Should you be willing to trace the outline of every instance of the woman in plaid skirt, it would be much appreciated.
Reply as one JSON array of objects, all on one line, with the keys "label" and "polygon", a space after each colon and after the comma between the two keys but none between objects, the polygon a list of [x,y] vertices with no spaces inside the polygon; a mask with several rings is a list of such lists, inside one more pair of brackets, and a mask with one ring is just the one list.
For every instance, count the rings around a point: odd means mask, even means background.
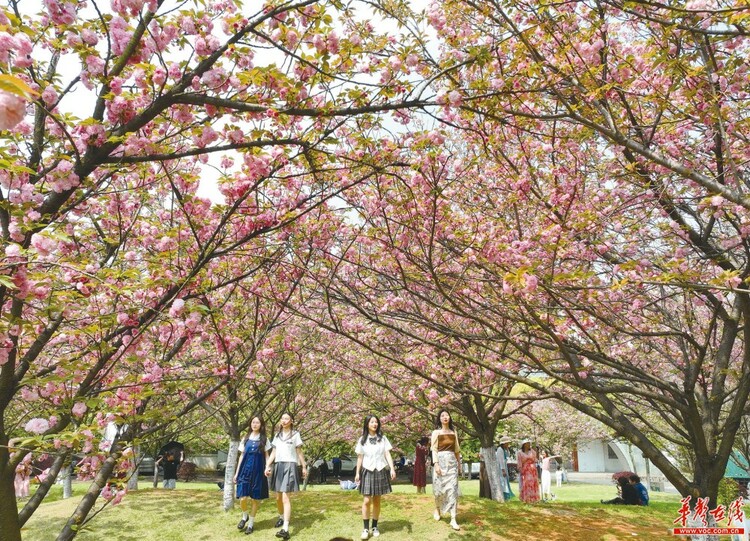
[{"label": "woman in plaid skirt", "polygon": [[355,482],[359,484],[359,491],[363,496],[362,515],[364,527],[361,538],[365,540],[370,537],[370,517],[372,517],[372,536],[377,538],[380,534],[378,528],[378,521],[380,513],[381,496],[391,492],[391,486],[390,481],[395,479],[395,470],[390,451],[392,447],[387,438],[382,434],[380,420],[376,415],[366,416],[364,422],[362,436],[357,442],[355,451],[358,456],[356,468]]}]

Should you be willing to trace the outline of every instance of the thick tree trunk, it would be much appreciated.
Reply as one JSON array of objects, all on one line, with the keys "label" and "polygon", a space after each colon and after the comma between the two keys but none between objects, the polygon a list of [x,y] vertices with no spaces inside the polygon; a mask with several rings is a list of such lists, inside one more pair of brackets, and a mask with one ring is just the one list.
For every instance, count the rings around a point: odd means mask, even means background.
[{"label": "thick tree trunk", "polygon": [[[6,434],[4,423],[4,404],[0,404],[0,532],[2,532],[2,541],[21,541],[20,526],[18,519],[18,510],[16,502],[14,482],[15,474],[15,466],[11,466],[10,462],[9,439]],[[0,367],[0,376],[8,382],[13,382],[10,378],[12,373],[7,364]],[[3,384],[0,380],[0,398],[2,398]]]},{"label": "thick tree trunk", "polygon": [[722,463],[721,467],[717,467],[716,461],[702,460],[696,460],[695,467],[694,477],[696,481],[693,491],[691,505],[695,503],[695,500],[699,497],[709,497],[709,505],[711,509],[715,508],[718,503],[718,487],[719,483],[724,476],[726,465]]},{"label": "thick tree trunk", "polygon": [[120,458],[121,452],[119,450],[112,453],[104,462],[78,506],[55,541],[71,541],[77,534],[79,529],[83,524],[86,518],[96,502],[102,490],[110,478],[118,459]]},{"label": "thick tree trunk", "polygon": [[479,497],[484,498],[491,499],[492,495],[486,468],[483,460],[480,460],[479,465],[480,465],[479,478]]},{"label": "thick tree trunk", "polygon": [[239,441],[235,439],[230,439],[224,480],[223,503],[223,507],[224,511],[230,511],[234,506],[235,485],[234,480],[235,473],[238,466],[237,461],[237,457],[239,446]]},{"label": "thick tree trunk", "polygon": [[8,458],[7,447],[0,447],[0,532],[2,532],[2,541],[21,541],[20,526],[18,519],[18,512],[16,502],[14,483],[15,471],[8,468]]},{"label": "thick tree trunk", "polygon": [[504,502],[503,493],[500,484],[500,469],[497,461],[496,450],[494,446],[490,446],[488,447],[481,447],[480,454],[482,458],[490,489],[490,495],[488,497],[499,502]]}]

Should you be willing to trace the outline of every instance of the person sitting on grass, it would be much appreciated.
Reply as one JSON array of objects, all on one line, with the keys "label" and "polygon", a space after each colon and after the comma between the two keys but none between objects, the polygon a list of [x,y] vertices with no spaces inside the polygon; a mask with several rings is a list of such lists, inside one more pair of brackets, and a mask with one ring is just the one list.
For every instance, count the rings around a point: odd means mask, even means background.
[{"label": "person sitting on grass", "polygon": [[649,502],[649,496],[647,488],[642,484],[638,475],[635,474],[630,476],[629,480],[631,485],[635,488],[639,498],[639,505],[648,506]]},{"label": "person sitting on grass", "polygon": [[616,497],[610,500],[601,500],[601,504],[635,505],[639,505],[639,499],[637,491],[633,484],[631,485],[628,478],[624,477],[617,478],[619,492],[620,494]]}]

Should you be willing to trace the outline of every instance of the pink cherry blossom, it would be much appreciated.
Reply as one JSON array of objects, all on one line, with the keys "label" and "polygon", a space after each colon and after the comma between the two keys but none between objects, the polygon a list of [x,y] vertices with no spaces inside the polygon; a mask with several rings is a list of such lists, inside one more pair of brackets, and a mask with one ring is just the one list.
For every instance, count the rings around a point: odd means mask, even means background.
[{"label": "pink cherry blossom", "polygon": [[52,85],[46,87],[42,93],[42,98],[44,102],[48,105],[53,105],[58,99],[58,94]]},{"label": "pink cherry blossom", "polygon": [[11,243],[6,246],[5,253],[6,257],[12,258],[21,256],[22,251],[21,246],[15,243]]},{"label": "pink cherry blossom", "polygon": [[31,244],[41,256],[48,256],[57,248],[58,244],[57,242],[43,234],[34,234],[31,240]]},{"label": "pink cherry blossom", "polygon": [[205,37],[198,37],[195,42],[195,47],[196,53],[200,56],[210,56],[213,52],[219,48],[220,44],[219,40],[214,36],[210,35]]},{"label": "pink cherry blossom", "polygon": [[118,505],[123,499],[127,493],[126,489],[120,489],[122,490],[117,490],[114,496],[111,500],[111,504],[114,505]]},{"label": "pink cherry blossom", "polygon": [[41,434],[45,432],[50,429],[50,424],[48,420],[43,418],[34,418],[29,420],[24,427],[25,431],[35,434]]},{"label": "pink cherry blossom", "polygon": [[11,55],[16,49],[16,41],[14,37],[6,32],[0,32],[0,61],[7,63],[10,61]]},{"label": "pink cherry blossom", "polygon": [[183,312],[185,304],[184,300],[179,298],[174,300],[170,309],[169,312],[170,317],[177,317]]},{"label": "pink cherry blossom", "polygon": [[81,402],[76,402],[72,408],[71,410],[73,414],[77,417],[80,417],[84,415],[88,409],[85,403]]},{"label": "pink cherry blossom", "polygon": [[525,280],[525,284],[524,291],[528,292],[532,292],[536,290],[538,285],[538,279],[535,275],[531,275],[527,274],[524,278]]},{"label": "pink cherry blossom", "polygon": [[44,4],[46,9],[46,13],[50,16],[55,24],[66,25],[72,24],[76,18],[76,2],[68,0],[44,0]]},{"label": "pink cherry blossom", "polygon": [[292,28],[286,32],[285,38],[287,46],[291,49],[295,48],[299,42],[299,35]]},{"label": "pink cherry blossom", "polygon": [[0,130],[7,130],[13,128],[22,121],[26,113],[26,102],[21,98],[0,89]]},{"label": "pink cherry blossom", "polygon": [[155,69],[153,74],[152,79],[155,84],[159,86],[163,85],[167,79],[167,74],[165,70],[160,66]]},{"label": "pink cherry blossom", "polygon": [[92,75],[102,75],[104,71],[105,63],[104,59],[94,55],[90,55],[86,57],[85,62],[87,71]]}]

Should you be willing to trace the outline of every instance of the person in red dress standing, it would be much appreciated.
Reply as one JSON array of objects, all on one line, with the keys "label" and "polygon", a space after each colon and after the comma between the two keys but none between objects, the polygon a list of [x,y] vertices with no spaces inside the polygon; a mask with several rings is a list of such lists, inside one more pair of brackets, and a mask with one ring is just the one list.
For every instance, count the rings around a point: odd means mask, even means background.
[{"label": "person in red dress standing", "polygon": [[521,449],[517,454],[517,463],[519,470],[519,496],[520,500],[526,503],[533,503],[539,501],[540,497],[539,492],[539,482],[537,470],[537,463],[538,459],[536,451],[531,448],[531,441],[527,439],[521,442]]},{"label": "person in red dress standing", "polygon": [[429,437],[423,436],[417,443],[415,451],[415,458],[413,474],[413,485],[417,487],[417,493],[426,493],[426,475],[428,455],[430,450],[429,447]]}]

